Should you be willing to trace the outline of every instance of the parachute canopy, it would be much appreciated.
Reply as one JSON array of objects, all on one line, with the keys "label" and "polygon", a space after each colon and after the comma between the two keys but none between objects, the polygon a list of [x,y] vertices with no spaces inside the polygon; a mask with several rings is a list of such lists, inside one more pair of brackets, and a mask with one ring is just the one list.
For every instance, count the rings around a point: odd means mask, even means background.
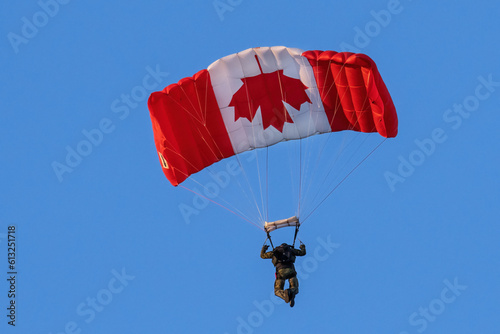
[{"label": "parachute canopy", "polygon": [[370,133],[375,131],[385,138],[397,136],[398,122],[394,104],[373,60],[363,54],[329,51],[307,51],[279,46],[273,47],[252,48],[217,60],[206,69],[167,87],[161,91],[152,93],[148,102],[157,150],[165,175],[175,187],[191,175],[218,161],[242,152],[272,145],[283,141],[303,138],[316,134],[348,130]]}]

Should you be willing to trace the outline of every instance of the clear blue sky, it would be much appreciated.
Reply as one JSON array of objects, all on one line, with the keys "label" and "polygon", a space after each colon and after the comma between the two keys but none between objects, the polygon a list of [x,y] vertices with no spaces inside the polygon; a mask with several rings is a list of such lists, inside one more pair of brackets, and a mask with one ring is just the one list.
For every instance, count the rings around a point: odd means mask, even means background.
[{"label": "clear blue sky", "polygon": [[[500,49],[498,45],[500,4],[494,0],[440,2],[419,0],[333,1],[159,1],[126,2],[34,0],[2,3],[0,13],[1,30],[0,153],[2,164],[0,179],[0,333],[272,333],[278,331],[289,333],[498,333],[500,306],[500,232],[499,117],[500,105]],[[293,309],[273,296],[274,270],[270,262],[258,258],[265,236],[264,232],[215,205],[200,204],[188,223],[179,208],[193,205],[193,193],[171,186],[163,175],[156,153],[147,104],[149,94],[209,66],[216,59],[251,47],[276,45],[321,50],[355,50],[374,58],[394,100],[399,116],[399,136],[386,142],[344,182],[301,228],[300,237],[308,247],[308,256],[298,259],[300,291]],[[7,226],[16,226],[16,298],[8,298]],[[15,329],[7,323],[9,301],[16,300]],[[54,171],[57,164],[66,166],[63,174]],[[84,156],[75,157],[72,150],[84,152]],[[280,196],[273,197],[280,208]]]}]

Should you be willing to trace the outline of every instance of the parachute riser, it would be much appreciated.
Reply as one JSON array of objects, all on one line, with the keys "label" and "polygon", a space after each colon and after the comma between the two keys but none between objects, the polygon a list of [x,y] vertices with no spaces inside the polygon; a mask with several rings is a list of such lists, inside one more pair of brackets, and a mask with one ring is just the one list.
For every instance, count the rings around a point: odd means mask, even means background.
[{"label": "parachute riser", "polygon": [[267,232],[267,237],[266,242],[268,239],[270,243],[273,250],[274,250],[274,245],[273,245],[271,237],[269,232]]},{"label": "parachute riser", "polygon": [[297,225],[295,226],[295,230],[294,237],[292,246],[294,249],[294,247],[296,240],[299,229],[299,226],[301,225]]}]

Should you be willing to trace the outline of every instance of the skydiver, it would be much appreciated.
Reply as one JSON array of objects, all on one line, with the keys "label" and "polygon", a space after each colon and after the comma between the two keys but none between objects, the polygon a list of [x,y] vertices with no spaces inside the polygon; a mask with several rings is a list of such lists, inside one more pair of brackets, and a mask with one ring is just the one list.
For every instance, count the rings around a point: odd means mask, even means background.
[{"label": "skydiver", "polygon": [[[275,295],[283,299],[286,303],[290,303],[290,307],[293,307],[295,303],[294,299],[296,294],[298,294],[298,283],[297,274],[295,270],[294,263],[297,256],[302,256],[306,255],[306,250],[305,246],[301,241],[300,249],[296,249],[292,246],[285,243],[277,247],[272,251],[266,252],[269,246],[265,245],[262,247],[260,257],[264,259],[272,258],[272,262],[276,269],[276,279],[274,285],[274,291]],[[284,291],[285,280],[289,279],[289,288]]]}]

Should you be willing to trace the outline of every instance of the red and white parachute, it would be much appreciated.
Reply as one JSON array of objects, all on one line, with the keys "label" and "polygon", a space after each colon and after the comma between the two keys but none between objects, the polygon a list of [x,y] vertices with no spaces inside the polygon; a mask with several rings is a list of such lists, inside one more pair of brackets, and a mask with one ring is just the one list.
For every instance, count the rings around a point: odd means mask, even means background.
[{"label": "red and white parachute", "polygon": [[398,122],[394,104],[373,60],[363,54],[328,51],[307,51],[279,46],[252,48],[220,59],[211,64],[208,68],[152,94],[148,102],[154,133],[155,144],[164,173],[173,186],[177,186],[192,175],[221,160],[256,148],[265,148],[283,141],[306,138],[313,135],[348,130],[364,133],[377,133],[386,138],[397,136]]}]

